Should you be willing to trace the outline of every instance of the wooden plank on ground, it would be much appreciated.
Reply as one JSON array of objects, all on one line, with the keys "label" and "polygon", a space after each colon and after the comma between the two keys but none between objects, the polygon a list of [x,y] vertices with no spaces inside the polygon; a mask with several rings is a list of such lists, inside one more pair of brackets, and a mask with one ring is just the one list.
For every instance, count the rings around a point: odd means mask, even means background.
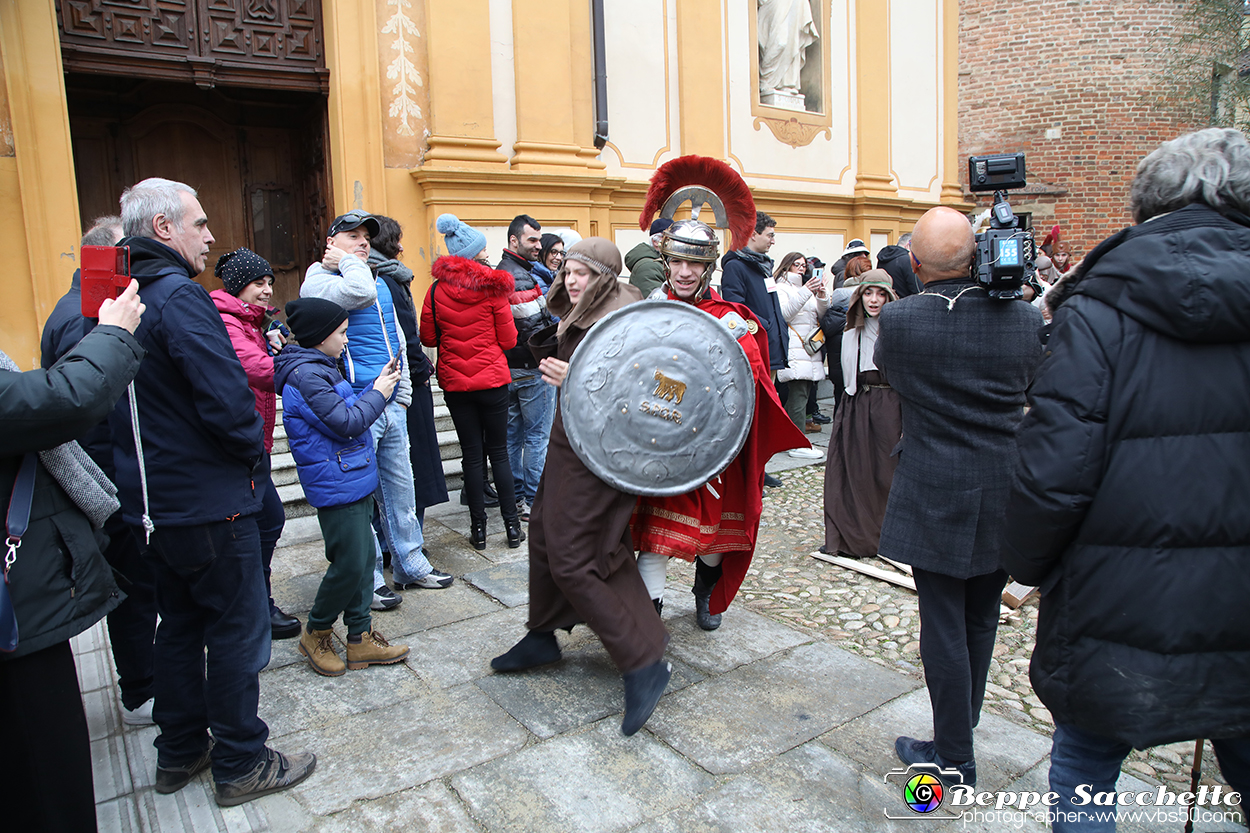
[{"label": "wooden plank on ground", "polygon": [[1012,581],[1004,590],[1002,596],[1003,603],[1013,609],[1018,609],[1032,593],[1036,592],[1036,587],[1023,585],[1021,582]]},{"label": "wooden plank on ground", "polygon": [[865,575],[915,591],[915,582],[910,576],[893,573],[864,563],[860,560],[847,558],[843,556],[831,556],[817,551],[811,553],[812,557]]},{"label": "wooden plank on ground", "polygon": [[909,565],[895,561],[879,554],[878,553],[877,557],[899,570],[909,575],[913,575],[912,567]]}]

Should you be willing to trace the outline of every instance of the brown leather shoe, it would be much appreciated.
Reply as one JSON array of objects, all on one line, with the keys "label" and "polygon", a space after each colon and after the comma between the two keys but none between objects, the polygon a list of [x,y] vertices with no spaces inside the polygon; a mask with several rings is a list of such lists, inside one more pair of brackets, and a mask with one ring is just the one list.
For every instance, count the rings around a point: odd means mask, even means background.
[{"label": "brown leather shoe", "polygon": [[347,668],[333,646],[334,633],[332,629],[310,631],[304,627],[298,648],[300,654],[306,657],[314,671],[322,675],[335,677],[343,675]]},{"label": "brown leather shoe", "polygon": [[347,642],[347,669],[358,670],[373,664],[393,664],[403,660],[409,655],[409,647],[400,645],[391,646],[375,629],[362,634],[361,643]]},{"label": "brown leather shoe", "polygon": [[821,433],[821,426],[814,421],[808,420],[805,425],[805,433]]}]

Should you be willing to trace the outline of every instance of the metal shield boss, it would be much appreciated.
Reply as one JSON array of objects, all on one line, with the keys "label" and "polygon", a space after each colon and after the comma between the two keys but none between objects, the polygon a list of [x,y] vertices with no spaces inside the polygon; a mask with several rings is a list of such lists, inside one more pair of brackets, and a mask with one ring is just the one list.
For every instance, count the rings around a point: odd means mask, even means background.
[{"label": "metal shield boss", "polygon": [[560,392],[564,429],[576,454],[589,469],[608,484],[626,493],[649,496],[671,496],[693,491],[724,470],[741,449],[749,432],[755,404],[755,382],[748,358],[727,324],[687,303],[664,300],[633,303],[603,318],[591,329],[575,351]]}]

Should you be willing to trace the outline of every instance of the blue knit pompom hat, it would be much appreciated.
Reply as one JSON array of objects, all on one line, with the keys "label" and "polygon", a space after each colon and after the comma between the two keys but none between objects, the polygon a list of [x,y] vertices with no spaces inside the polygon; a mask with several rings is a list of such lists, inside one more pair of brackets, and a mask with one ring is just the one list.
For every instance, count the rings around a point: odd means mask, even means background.
[{"label": "blue knit pompom hat", "polygon": [[484,234],[470,227],[453,214],[448,213],[438,216],[436,223],[437,230],[444,235],[447,249],[450,255],[472,259],[486,248],[486,239]]}]

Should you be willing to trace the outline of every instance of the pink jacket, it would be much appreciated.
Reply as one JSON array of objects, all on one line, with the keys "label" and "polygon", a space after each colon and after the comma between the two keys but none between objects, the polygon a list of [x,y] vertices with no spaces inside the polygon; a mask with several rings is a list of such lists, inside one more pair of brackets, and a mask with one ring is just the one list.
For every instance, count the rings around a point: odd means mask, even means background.
[{"label": "pink jacket", "polygon": [[264,443],[267,454],[272,452],[276,412],[276,395],[274,389],[274,361],[268,350],[268,342],[262,330],[263,321],[267,310],[263,307],[244,303],[223,289],[217,289],[209,293],[221,315],[232,344],[245,371],[250,388],[255,398],[255,409],[264,419]]}]

